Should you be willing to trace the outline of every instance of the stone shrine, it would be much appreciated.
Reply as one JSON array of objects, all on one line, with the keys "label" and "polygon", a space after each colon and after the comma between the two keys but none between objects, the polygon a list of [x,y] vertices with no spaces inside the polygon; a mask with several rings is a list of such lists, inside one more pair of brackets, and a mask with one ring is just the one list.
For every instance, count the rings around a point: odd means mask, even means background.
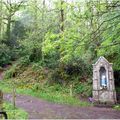
[{"label": "stone shrine", "polygon": [[116,94],[114,82],[114,78],[113,74],[112,63],[109,63],[104,57],[100,57],[96,63],[94,64],[93,65],[93,98],[95,102],[95,103],[99,103],[110,104],[108,103],[112,104],[115,104],[116,102]]}]

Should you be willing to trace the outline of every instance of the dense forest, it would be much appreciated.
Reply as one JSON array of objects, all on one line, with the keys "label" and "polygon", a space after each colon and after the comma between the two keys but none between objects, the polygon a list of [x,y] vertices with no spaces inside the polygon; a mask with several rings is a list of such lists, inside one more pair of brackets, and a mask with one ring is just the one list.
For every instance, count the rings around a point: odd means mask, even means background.
[{"label": "dense forest", "polygon": [[54,90],[62,91],[64,87],[64,92],[67,92],[67,86],[71,88],[74,93],[80,93],[86,96],[91,96],[92,70],[92,64],[101,56],[107,57],[108,61],[113,63],[113,70],[120,70],[120,0],[0,0],[0,64],[1,68],[0,69],[5,68],[9,65],[11,66],[9,70],[5,72],[5,79],[11,79],[15,80],[17,87],[29,88],[35,90],[45,90],[50,86],[54,86]]}]

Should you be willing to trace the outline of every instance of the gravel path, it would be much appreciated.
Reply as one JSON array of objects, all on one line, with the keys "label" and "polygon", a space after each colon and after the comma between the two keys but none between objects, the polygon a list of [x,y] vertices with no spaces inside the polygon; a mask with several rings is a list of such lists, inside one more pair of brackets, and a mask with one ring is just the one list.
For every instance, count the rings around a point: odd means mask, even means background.
[{"label": "gravel path", "polygon": [[[78,107],[66,105],[57,104],[49,102],[44,100],[29,96],[23,95],[17,95],[16,98],[16,103],[17,107],[19,107],[23,109],[28,112],[29,116],[29,119],[58,119],[56,118],[63,119],[120,119],[120,111],[117,111],[110,108],[106,108],[90,107]],[[12,97],[11,94],[5,94],[4,97],[4,99],[11,102],[12,101]]]}]

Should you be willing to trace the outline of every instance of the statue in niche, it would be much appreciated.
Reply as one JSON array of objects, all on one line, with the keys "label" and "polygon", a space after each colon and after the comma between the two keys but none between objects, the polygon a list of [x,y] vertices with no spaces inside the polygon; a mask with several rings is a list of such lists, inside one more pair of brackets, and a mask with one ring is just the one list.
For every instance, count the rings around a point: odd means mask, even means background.
[{"label": "statue in niche", "polygon": [[112,63],[109,63],[102,55],[97,61],[94,65],[93,63],[93,98],[95,103],[110,104],[108,103],[113,104],[115,104],[117,102],[116,99],[116,94],[114,82],[114,78],[113,74]]},{"label": "statue in niche", "polygon": [[106,71],[104,67],[101,67],[99,73],[100,71],[100,84],[101,88],[106,89],[107,87],[107,82]]}]

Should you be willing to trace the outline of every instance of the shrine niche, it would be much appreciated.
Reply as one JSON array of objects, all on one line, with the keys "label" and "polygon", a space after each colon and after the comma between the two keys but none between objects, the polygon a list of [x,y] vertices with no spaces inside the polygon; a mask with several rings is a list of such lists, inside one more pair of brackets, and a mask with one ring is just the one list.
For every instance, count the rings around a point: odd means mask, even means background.
[{"label": "shrine niche", "polygon": [[109,63],[104,57],[100,57],[96,63],[94,64],[93,65],[93,98],[96,103],[106,103],[104,104],[110,103],[115,104],[116,102],[116,94],[114,82],[114,78],[113,74],[112,63]]}]

